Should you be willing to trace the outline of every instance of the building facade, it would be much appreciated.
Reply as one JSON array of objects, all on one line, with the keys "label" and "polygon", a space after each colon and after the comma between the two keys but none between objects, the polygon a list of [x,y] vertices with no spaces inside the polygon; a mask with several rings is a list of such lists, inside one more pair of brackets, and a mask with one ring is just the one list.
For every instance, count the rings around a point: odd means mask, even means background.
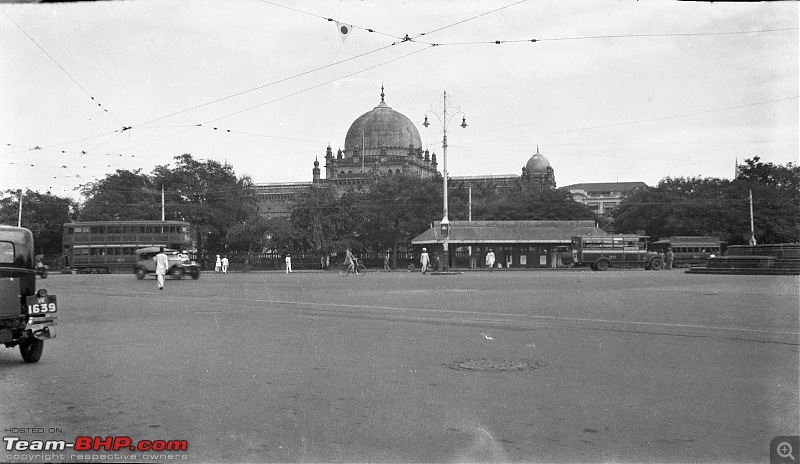
[{"label": "building facade", "polygon": [[611,183],[587,183],[575,184],[563,187],[571,193],[575,201],[585,204],[593,211],[597,214],[602,216],[609,213],[619,206],[622,200],[623,195],[630,192],[634,189],[648,187],[644,182],[615,182]]},{"label": "building facade", "polygon": [[[378,179],[401,175],[409,175],[424,178],[439,176],[437,154],[424,150],[419,131],[412,121],[403,114],[392,109],[385,101],[385,94],[382,86],[379,104],[353,121],[345,136],[344,149],[338,149],[335,155],[329,145],[324,155],[324,178],[318,157],[313,161],[312,182],[272,183],[256,184],[256,190],[259,200],[260,211],[266,218],[281,217],[290,217],[294,199],[309,188],[331,189],[337,197],[352,189],[358,190],[367,188]],[[549,162],[539,151],[537,146],[537,151],[523,167],[521,175],[494,175],[459,177],[449,177],[451,187],[482,185],[494,188],[504,188],[517,181],[534,182],[544,188],[552,189],[556,187],[554,171]]]}]

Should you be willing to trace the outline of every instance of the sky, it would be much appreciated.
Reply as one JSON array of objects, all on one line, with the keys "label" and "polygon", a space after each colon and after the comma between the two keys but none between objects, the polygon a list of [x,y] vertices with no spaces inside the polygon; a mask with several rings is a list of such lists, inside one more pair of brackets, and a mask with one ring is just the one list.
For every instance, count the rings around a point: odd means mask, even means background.
[{"label": "sky", "polygon": [[[326,146],[343,149],[346,132],[356,118],[378,105],[383,85],[388,105],[416,122],[425,147],[441,157],[445,122],[448,139],[447,165],[450,176],[518,174],[537,149],[551,162],[559,187],[577,183],[641,181],[653,186],[666,177],[734,177],[735,162],[754,157],[780,165],[798,161],[798,69],[798,2],[695,2],[611,0],[562,1],[522,0],[384,1],[368,0],[142,0],[41,4],[0,3],[0,190],[29,189],[80,200],[79,187],[122,169],[150,173],[155,166],[171,164],[181,153],[230,164],[238,176],[249,175],[256,183],[310,182],[315,158],[323,164]],[[341,24],[352,26],[346,37],[339,34]],[[444,91],[449,119],[442,121]],[[426,113],[432,125],[421,126]],[[469,127],[460,128],[462,115]]]}]

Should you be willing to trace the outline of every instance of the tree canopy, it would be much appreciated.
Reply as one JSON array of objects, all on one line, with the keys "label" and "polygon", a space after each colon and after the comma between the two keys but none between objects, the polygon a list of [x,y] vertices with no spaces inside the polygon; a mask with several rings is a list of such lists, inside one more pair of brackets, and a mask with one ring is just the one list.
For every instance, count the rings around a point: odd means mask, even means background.
[{"label": "tree canopy", "polygon": [[[133,171],[120,170],[86,186],[82,191],[87,200],[78,220],[161,220],[162,188],[164,193],[164,218],[168,220],[178,220],[190,222],[196,232],[198,249],[210,248],[218,250],[225,250],[228,229],[234,225],[243,225],[257,215],[256,198],[251,179],[247,177],[237,177],[230,165],[211,160],[202,161],[196,160],[189,153],[174,157],[175,164],[156,166],[150,175],[137,170]],[[240,243],[238,234],[235,242]]]},{"label": "tree canopy", "polygon": [[[36,254],[60,254],[62,245],[63,225],[73,219],[77,206],[71,199],[59,197],[47,192],[42,194],[28,189],[22,195],[22,226],[31,230],[33,234]],[[0,195],[0,223],[17,226],[19,217],[19,203],[17,191],[7,190]]]},{"label": "tree canopy", "polygon": [[738,177],[733,180],[693,177],[665,178],[655,187],[638,189],[628,194],[614,213],[615,227],[618,232],[634,232],[644,230],[648,235],[659,237],[678,235],[715,235],[732,244],[745,244],[750,237],[749,194],[753,194],[754,226],[757,243],[780,243],[800,241],[800,168],[790,162],[787,166],[778,166],[771,163],[761,163],[757,156],[740,165]]}]

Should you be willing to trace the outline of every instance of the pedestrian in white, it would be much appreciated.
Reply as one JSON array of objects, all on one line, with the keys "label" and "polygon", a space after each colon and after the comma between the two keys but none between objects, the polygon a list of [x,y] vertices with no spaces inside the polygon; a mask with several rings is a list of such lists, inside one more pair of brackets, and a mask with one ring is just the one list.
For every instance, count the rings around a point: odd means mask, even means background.
[{"label": "pedestrian in white", "polygon": [[291,273],[292,271],[292,267],[291,258],[290,254],[287,254],[285,258],[286,269],[286,273]]},{"label": "pedestrian in white", "polygon": [[425,275],[430,264],[430,260],[429,255],[426,248],[423,248],[422,251],[420,258],[421,268],[421,272]]},{"label": "pedestrian in white", "polygon": [[485,261],[487,267],[489,268],[490,272],[491,272],[494,266],[495,262],[495,255],[492,249],[490,247],[489,251],[486,256]]},{"label": "pedestrian in white", "polygon": [[168,257],[164,252],[164,248],[160,246],[160,251],[154,258],[156,265],[156,273],[159,290],[163,290],[165,281],[165,276],[167,272],[168,264]]},{"label": "pedestrian in white", "polygon": [[215,271],[216,273],[220,273],[221,272],[222,264],[220,255],[216,255]]},{"label": "pedestrian in white", "polygon": [[222,272],[223,274],[227,274],[227,272],[229,265],[229,261],[227,257],[228,256],[224,256],[221,261],[222,268]]}]

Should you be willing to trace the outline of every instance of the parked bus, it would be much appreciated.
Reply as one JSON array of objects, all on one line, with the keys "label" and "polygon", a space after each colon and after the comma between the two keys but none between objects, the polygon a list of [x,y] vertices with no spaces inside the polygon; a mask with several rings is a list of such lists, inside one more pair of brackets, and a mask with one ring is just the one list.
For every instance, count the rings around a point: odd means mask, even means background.
[{"label": "parked bus", "polygon": [[686,267],[696,265],[705,265],[710,255],[720,256],[727,248],[727,242],[720,241],[717,236],[673,236],[668,238],[652,242],[649,247],[651,251],[666,253],[666,250],[671,247],[674,255],[673,262],[673,266],[680,267]]},{"label": "parked bus", "polygon": [[658,270],[662,268],[664,262],[658,254],[647,250],[646,236],[631,234],[623,234],[619,235],[597,236],[573,236],[571,245],[573,262],[575,266],[590,266],[593,270],[604,271],[610,267],[621,268],[637,267],[651,270]]},{"label": "parked bus", "polygon": [[152,246],[169,248],[180,251],[194,250],[195,246],[193,231],[189,223],[180,221],[146,221],[100,221],[78,222],[64,224],[62,252],[62,272],[101,273],[132,273],[135,269],[137,249]]}]

